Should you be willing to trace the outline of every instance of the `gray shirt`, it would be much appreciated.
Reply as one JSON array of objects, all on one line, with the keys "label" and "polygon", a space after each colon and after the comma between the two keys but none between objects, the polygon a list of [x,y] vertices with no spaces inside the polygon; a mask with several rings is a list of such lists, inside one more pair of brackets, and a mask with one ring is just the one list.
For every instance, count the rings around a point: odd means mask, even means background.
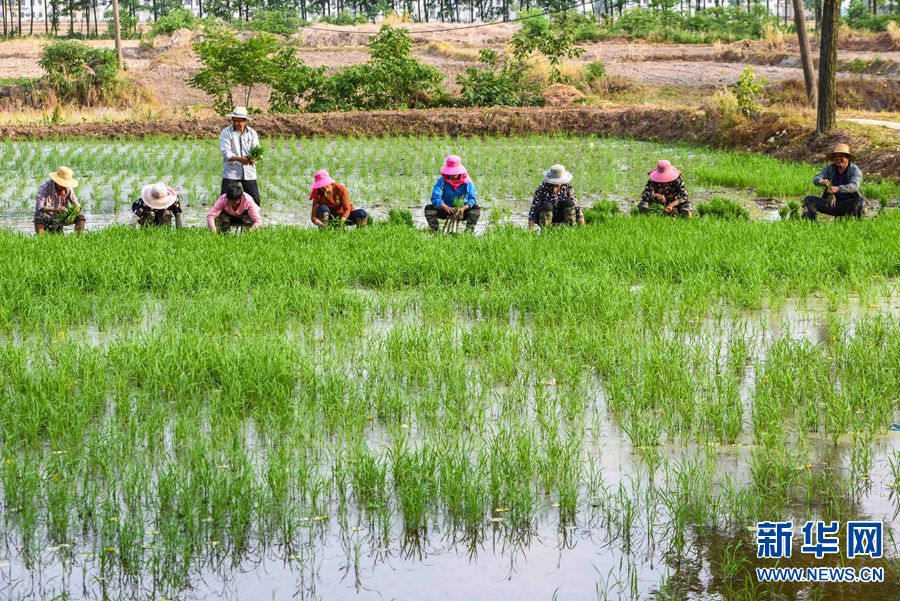
[{"label": "gray shirt", "polygon": [[223,158],[223,179],[248,180],[257,180],[256,165],[243,165],[238,162],[230,161],[230,159],[237,156],[246,157],[251,149],[260,145],[257,132],[248,125],[243,133],[238,132],[231,126],[227,126],[221,133],[219,139],[220,150]]},{"label": "gray shirt", "polygon": [[814,178],[813,182],[815,186],[822,186],[821,182],[826,179],[839,189],[835,196],[839,199],[854,198],[859,194],[860,187],[862,180],[862,172],[856,164],[850,163],[842,175],[834,164],[829,164]]}]

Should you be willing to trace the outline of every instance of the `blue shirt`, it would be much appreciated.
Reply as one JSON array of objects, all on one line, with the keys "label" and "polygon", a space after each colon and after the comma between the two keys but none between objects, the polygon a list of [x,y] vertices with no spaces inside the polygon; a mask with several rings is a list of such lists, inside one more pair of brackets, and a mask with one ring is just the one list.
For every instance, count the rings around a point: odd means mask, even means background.
[{"label": "blue shirt", "polygon": [[436,182],[433,188],[431,198],[431,202],[435,207],[439,207],[446,202],[449,206],[454,206],[454,201],[460,198],[464,198],[464,204],[471,208],[477,201],[477,194],[475,186],[473,182],[462,183],[456,190],[444,181],[443,177],[439,177]]}]

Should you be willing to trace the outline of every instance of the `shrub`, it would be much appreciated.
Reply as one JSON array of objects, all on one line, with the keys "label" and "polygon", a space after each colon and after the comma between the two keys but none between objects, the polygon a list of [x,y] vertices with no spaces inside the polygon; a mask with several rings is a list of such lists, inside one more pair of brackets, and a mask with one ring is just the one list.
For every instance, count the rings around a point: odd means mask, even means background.
[{"label": "shrub", "polygon": [[325,77],[325,67],[314,68],[306,65],[299,58],[293,48],[282,48],[272,60],[272,76],[269,81],[272,91],[270,98],[270,111],[277,113],[294,113],[303,111],[311,104],[315,103],[322,81]]},{"label": "shrub", "polygon": [[602,61],[596,60],[586,64],[584,70],[584,78],[587,83],[591,84],[605,77],[606,76],[605,65]]},{"label": "shrub", "polygon": [[855,29],[861,29],[873,32],[886,32],[891,22],[900,23],[900,14],[872,14],[869,3],[864,0],[852,0],[847,10],[847,14],[846,21],[849,26]]},{"label": "shrub", "polygon": [[721,197],[713,197],[710,202],[697,204],[697,214],[703,217],[709,217],[727,220],[750,220],[750,212],[738,203],[732,200]]},{"label": "shrub", "polygon": [[161,17],[155,21],[151,29],[152,35],[170,35],[180,29],[195,29],[198,23],[198,19],[191,11],[181,8],[176,8],[167,14]]},{"label": "shrub", "polygon": [[598,201],[589,208],[583,211],[586,224],[598,223],[606,221],[613,217],[620,215],[620,211],[617,203],[613,201]]},{"label": "shrub", "polygon": [[289,35],[295,33],[302,27],[308,24],[302,20],[296,11],[283,9],[277,9],[275,10],[262,10],[254,12],[249,24],[249,28],[254,31],[263,32],[281,35]]},{"label": "shrub", "polygon": [[91,105],[114,98],[120,90],[120,82],[118,76],[118,63],[115,51],[110,49],[92,48],[78,41],[55,41],[44,46],[39,65],[46,73],[42,81],[57,98],[86,105]]},{"label": "shrub", "polygon": [[549,83],[569,83],[568,78],[561,77],[560,64],[564,58],[573,59],[583,54],[584,50],[575,46],[574,32],[566,28],[560,29],[551,28],[545,17],[524,20],[522,29],[514,35],[511,42],[514,56],[520,60],[526,60],[535,52],[543,56],[550,64],[550,70]]},{"label": "shrub", "polygon": [[743,115],[749,117],[759,114],[760,108],[759,104],[762,93],[767,83],[765,78],[757,78],[754,68],[748,65],[744,70],[734,85],[734,90],[739,109]]},{"label": "shrub", "polygon": [[461,94],[467,106],[531,106],[541,104],[540,86],[527,78],[528,66],[525,61],[490,49],[482,49],[479,54],[479,59],[485,66],[484,68],[470,67],[462,74],[457,76],[457,82],[461,88]]}]

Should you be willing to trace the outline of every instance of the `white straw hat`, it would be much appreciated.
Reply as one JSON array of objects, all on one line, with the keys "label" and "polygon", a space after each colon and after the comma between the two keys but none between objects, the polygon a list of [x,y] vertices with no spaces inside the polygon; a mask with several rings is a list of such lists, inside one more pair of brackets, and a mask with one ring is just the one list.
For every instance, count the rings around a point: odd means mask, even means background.
[{"label": "white straw hat", "polygon": [[169,208],[177,200],[177,194],[164,183],[158,183],[149,185],[143,187],[141,194],[144,204],[153,209],[160,210]]},{"label": "white straw hat", "polygon": [[235,106],[231,114],[228,115],[229,118],[234,118],[241,119],[250,120],[247,108],[243,106]]},{"label": "white straw hat", "polygon": [[544,181],[549,184],[554,185],[560,185],[568,183],[573,179],[573,175],[561,164],[554,164],[544,174]]}]

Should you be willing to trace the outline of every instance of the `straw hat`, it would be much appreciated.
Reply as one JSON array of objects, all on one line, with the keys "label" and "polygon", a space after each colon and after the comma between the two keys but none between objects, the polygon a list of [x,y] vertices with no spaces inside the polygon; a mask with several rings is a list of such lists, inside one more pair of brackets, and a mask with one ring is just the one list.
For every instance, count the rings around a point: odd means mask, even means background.
[{"label": "straw hat", "polygon": [[153,209],[160,210],[169,208],[177,200],[177,194],[165,184],[160,182],[155,184],[144,186],[141,193],[142,199],[145,205]]},{"label": "straw hat", "polygon": [[458,175],[466,173],[466,169],[462,164],[460,156],[454,155],[448,155],[445,160],[445,164],[441,169],[440,173],[447,176]]},{"label": "straw hat", "polygon": [[648,172],[650,181],[658,183],[667,183],[675,180],[682,174],[667,160],[659,160],[656,168]]},{"label": "straw hat", "polygon": [[231,114],[226,117],[239,119],[250,120],[247,108],[243,106],[235,106]]},{"label": "straw hat", "polygon": [[573,178],[573,174],[567,171],[563,165],[559,164],[553,164],[548,170],[544,172],[544,182],[553,185],[559,185],[569,183]]},{"label": "straw hat", "polygon": [[71,189],[78,186],[78,181],[73,178],[73,171],[69,168],[61,165],[56,172],[52,172],[48,174],[49,178],[62,187]]},{"label": "straw hat", "polygon": [[841,143],[834,146],[832,150],[828,153],[826,155],[829,160],[834,160],[834,155],[839,154],[843,154],[849,157],[850,161],[856,161],[856,156],[851,153],[849,145]]},{"label": "straw hat", "polygon": [[325,168],[314,173],[314,182],[312,188],[313,191],[325,187],[334,183],[336,183],[335,180],[330,177],[329,173]]}]

